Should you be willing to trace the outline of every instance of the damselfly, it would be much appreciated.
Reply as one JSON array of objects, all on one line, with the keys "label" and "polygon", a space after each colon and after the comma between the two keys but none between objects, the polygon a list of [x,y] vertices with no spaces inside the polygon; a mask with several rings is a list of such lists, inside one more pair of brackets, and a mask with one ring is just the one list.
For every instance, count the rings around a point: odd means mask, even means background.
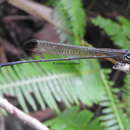
[{"label": "damselfly", "polygon": [[116,63],[113,67],[115,69],[121,70],[126,72],[129,73],[130,73],[130,50],[115,49],[101,48],[86,47],[82,46],[70,45],[71,44],[56,43],[40,40],[38,40],[34,39],[29,41],[25,44],[34,43],[36,43],[36,47],[32,50],[32,52],[37,53],[49,54],[53,54],[67,56],[72,56],[70,57],[65,58],[47,59],[38,60],[22,61],[18,61],[5,63],[1,63],[0,66],[7,66],[12,65],[25,63],[38,62],[45,62],[60,61],[71,60],[88,59],[102,58],[106,59],[110,58],[115,59]]}]

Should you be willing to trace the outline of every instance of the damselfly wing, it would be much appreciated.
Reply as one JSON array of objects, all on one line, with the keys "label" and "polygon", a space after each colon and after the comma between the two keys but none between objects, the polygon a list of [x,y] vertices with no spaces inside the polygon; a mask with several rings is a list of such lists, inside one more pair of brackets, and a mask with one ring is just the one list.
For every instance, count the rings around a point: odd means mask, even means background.
[{"label": "damselfly wing", "polygon": [[[130,50],[115,49],[103,48],[96,48],[90,47],[78,46],[69,44],[59,43],[50,42],[46,41],[33,39],[25,43],[25,45],[32,43],[36,44],[35,48],[31,50],[33,53],[50,54],[57,55],[70,56],[66,58],[49,59],[37,60],[25,61],[21,61],[11,62],[0,64],[0,66],[7,66],[11,65],[24,63],[37,62],[45,62],[58,61],[71,60],[86,59],[103,58],[112,58],[121,63],[122,63],[126,64],[130,66]],[[119,65],[118,67],[120,67]]]}]

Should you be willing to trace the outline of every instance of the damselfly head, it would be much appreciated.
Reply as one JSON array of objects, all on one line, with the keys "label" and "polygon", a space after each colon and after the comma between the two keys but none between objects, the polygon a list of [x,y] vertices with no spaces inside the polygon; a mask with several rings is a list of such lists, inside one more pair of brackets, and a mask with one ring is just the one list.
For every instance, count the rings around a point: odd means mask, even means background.
[{"label": "damselfly head", "polygon": [[128,60],[130,60],[130,53],[129,53],[124,57]]},{"label": "damselfly head", "polygon": [[130,61],[130,52],[126,53],[124,56],[124,60],[128,61],[129,63]]}]

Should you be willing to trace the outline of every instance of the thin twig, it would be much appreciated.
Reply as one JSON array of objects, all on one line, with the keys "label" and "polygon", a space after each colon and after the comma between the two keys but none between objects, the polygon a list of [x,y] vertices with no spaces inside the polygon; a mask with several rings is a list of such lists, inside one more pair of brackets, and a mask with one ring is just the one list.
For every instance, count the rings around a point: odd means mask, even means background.
[{"label": "thin twig", "polygon": [[22,16],[18,15],[8,15],[10,16],[6,16],[1,20],[5,22],[7,21],[11,21],[16,20],[14,21],[19,20],[30,20],[35,19],[31,16],[27,16],[23,15]]},{"label": "thin twig", "polygon": [[49,130],[46,126],[41,123],[36,119],[26,114],[14,106],[5,99],[4,98],[0,98],[0,107],[2,108],[9,113],[13,115],[21,120],[25,123],[29,125],[33,128],[37,130]]},{"label": "thin twig", "polygon": [[41,18],[46,20],[47,21],[52,24],[54,24],[52,17],[52,12],[54,11],[50,8],[46,6],[42,5],[39,4],[30,0],[7,0],[10,4],[20,9],[25,11],[26,12],[32,15],[40,18],[41,20]]},{"label": "thin twig", "polygon": [[7,0],[10,4],[22,10],[23,10],[28,13],[41,19],[41,20],[43,19],[45,20],[56,27],[59,28],[65,32],[71,35],[73,35],[72,33],[67,30],[63,27],[59,26],[59,25],[55,19],[53,17],[54,10],[48,7],[37,3],[30,0]]}]

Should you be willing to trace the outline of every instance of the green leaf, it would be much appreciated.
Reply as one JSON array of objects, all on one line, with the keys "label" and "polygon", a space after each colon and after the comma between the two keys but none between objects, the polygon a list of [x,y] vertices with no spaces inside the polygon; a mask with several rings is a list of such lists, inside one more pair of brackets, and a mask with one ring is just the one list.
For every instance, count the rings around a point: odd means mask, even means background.
[{"label": "green leaf", "polygon": [[46,122],[44,123],[46,124],[50,127],[51,127],[52,130],[100,130],[101,128],[98,118],[94,119],[93,118],[93,113],[87,110],[82,110],[81,112],[78,108],[74,107],[73,108],[66,110],[57,117],[53,119]]}]

